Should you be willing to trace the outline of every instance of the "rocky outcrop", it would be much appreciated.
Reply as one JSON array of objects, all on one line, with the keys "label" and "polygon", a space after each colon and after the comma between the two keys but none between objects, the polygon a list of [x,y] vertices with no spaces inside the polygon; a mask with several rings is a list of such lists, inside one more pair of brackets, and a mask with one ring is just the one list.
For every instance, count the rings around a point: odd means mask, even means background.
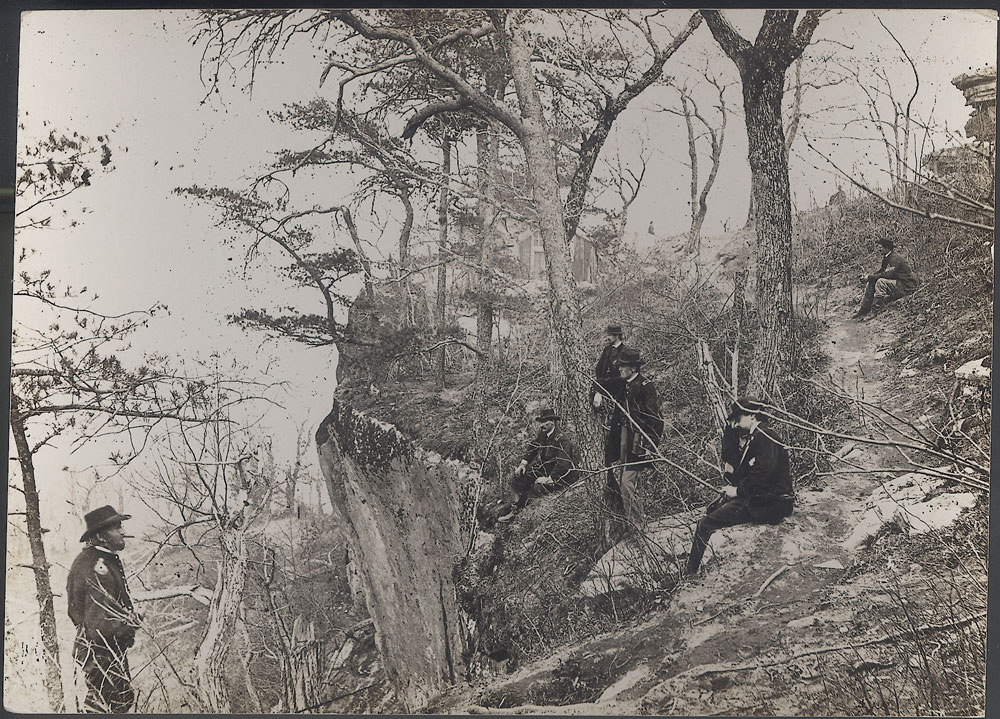
[{"label": "rocky outcrop", "polygon": [[351,553],[374,626],[387,677],[408,711],[420,711],[434,695],[465,679],[466,623],[459,611],[452,574],[457,559],[463,555],[468,536],[467,522],[462,520],[463,494],[476,483],[474,474],[458,461],[447,461],[414,445],[392,427],[335,400],[333,410],[318,428],[316,439],[320,464],[333,504],[348,529]]}]

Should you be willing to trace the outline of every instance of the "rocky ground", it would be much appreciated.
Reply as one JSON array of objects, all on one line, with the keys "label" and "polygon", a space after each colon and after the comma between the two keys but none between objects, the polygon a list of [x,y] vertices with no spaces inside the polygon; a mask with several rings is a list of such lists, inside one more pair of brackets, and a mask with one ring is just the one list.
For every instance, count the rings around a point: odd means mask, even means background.
[{"label": "rocky ground", "polygon": [[[847,684],[874,672],[909,671],[914,658],[900,659],[895,623],[886,619],[921,596],[956,588],[954,579],[945,587],[933,563],[906,562],[906,552],[880,552],[878,546],[897,534],[909,540],[919,536],[943,556],[955,553],[943,527],[977,504],[978,495],[943,481],[890,469],[902,464],[891,447],[846,443],[825,485],[800,490],[795,514],[778,527],[746,526],[718,531],[699,576],[665,589],[657,610],[635,622],[630,628],[567,646],[509,676],[452,692],[433,707],[434,711],[461,713],[670,714],[802,715],[852,712]],[[862,324],[850,319],[854,293],[844,290],[827,295],[816,305],[827,325],[824,349],[831,359],[829,380],[870,404],[888,400],[886,385],[899,376],[900,368],[887,355],[895,337],[893,312]],[[654,553],[662,564],[681,564],[699,511],[671,516],[649,528],[649,545],[622,543],[602,557],[578,591],[584,596],[611,596],[628,586],[642,558]],[[985,583],[984,567],[960,561],[959,585]],[[949,617],[921,623],[916,609],[906,615],[918,636],[932,635]],[[857,426],[844,429],[869,437],[872,427]],[[955,619],[985,624],[982,615]],[[894,691],[923,691],[918,687]]]}]

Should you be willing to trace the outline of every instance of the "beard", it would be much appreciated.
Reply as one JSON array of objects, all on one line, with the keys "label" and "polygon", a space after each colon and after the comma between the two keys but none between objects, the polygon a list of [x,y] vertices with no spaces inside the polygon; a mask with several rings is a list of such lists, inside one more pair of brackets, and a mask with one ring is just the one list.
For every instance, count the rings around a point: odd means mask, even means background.
[{"label": "beard", "polygon": [[114,552],[119,552],[125,548],[125,540],[122,536],[114,537],[101,535],[100,539],[100,543],[108,549]]}]

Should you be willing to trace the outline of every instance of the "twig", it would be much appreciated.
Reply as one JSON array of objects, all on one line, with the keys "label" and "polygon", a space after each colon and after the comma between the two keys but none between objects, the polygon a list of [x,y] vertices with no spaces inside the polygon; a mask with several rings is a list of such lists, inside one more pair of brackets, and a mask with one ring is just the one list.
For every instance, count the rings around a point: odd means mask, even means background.
[{"label": "twig", "polygon": [[786,564],[773,573],[764,581],[760,587],[752,596],[754,598],[758,598],[767,587],[772,582],[792,565]]}]

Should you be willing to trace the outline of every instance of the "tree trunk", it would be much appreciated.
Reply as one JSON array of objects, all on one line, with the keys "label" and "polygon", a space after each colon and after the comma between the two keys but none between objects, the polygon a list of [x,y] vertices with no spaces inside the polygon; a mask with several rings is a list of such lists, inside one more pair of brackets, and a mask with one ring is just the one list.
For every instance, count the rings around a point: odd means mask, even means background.
[{"label": "tree trunk", "polygon": [[[437,291],[435,317],[440,339],[443,339],[443,333],[445,325],[447,280],[448,207],[450,196],[449,182],[451,166],[451,146],[450,139],[445,133],[442,143],[442,183],[439,195],[439,239]],[[443,344],[437,354],[437,375],[439,386],[442,390],[445,386],[445,370],[446,348]]]},{"label": "tree trunk", "polygon": [[44,684],[48,697],[50,709],[54,712],[61,712],[65,710],[62,676],[60,668],[58,640],[49,568],[42,536],[43,532],[40,519],[40,506],[31,451],[24,422],[20,414],[20,401],[12,391],[11,396],[10,419],[11,431],[14,437],[23,484],[27,530],[39,609],[39,627],[45,659],[45,673]]},{"label": "tree trunk", "polygon": [[215,588],[209,609],[205,633],[194,657],[199,699],[207,711],[229,713],[231,705],[225,677],[229,649],[238,624],[240,607],[245,588],[248,564],[244,530],[224,530],[221,537],[222,551]]},{"label": "tree trunk", "polygon": [[700,231],[704,218],[703,214],[699,219],[698,210],[698,160],[695,131],[692,120],[692,112],[686,95],[683,90],[680,97],[687,135],[690,170],[690,210],[691,220],[689,228],[687,245],[686,249],[690,253],[695,253],[700,243]]},{"label": "tree trunk", "polygon": [[494,325],[493,282],[491,278],[491,268],[494,250],[494,224],[499,211],[497,207],[495,186],[497,169],[499,164],[498,129],[491,122],[477,130],[477,155],[479,192],[480,196],[477,203],[477,224],[480,234],[477,316],[477,346],[480,351],[480,362],[488,360],[492,352],[492,337]]},{"label": "tree trunk", "polygon": [[583,340],[582,322],[567,238],[553,149],[531,65],[531,51],[522,29],[517,29],[509,36],[509,53],[512,71],[522,113],[522,132],[519,138],[524,149],[533,198],[539,219],[539,228],[546,260],[549,285],[549,317],[555,351],[553,378],[554,403],[576,431],[585,466],[594,469],[603,466],[603,442],[598,424],[589,410],[589,391],[591,384],[591,368],[583,359],[588,356]]},{"label": "tree trunk", "polygon": [[792,322],[791,243],[792,231],[788,168],[781,114],[784,73],[775,68],[773,63],[751,60],[741,69],[754,205],[756,213],[756,285],[755,298],[759,320],[757,341],[750,368],[748,391],[766,398],[772,394],[780,371],[787,371],[791,366]]},{"label": "tree trunk", "polygon": [[402,186],[399,191],[399,199],[404,204],[405,216],[398,243],[399,249],[400,291],[402,298],[402,326],[414,325],[415,321],[412,293],[412,285],[407,275],[409,264],[409,248],[414,219],[414,211],[411,199],[411,193],[408,187]]}]

